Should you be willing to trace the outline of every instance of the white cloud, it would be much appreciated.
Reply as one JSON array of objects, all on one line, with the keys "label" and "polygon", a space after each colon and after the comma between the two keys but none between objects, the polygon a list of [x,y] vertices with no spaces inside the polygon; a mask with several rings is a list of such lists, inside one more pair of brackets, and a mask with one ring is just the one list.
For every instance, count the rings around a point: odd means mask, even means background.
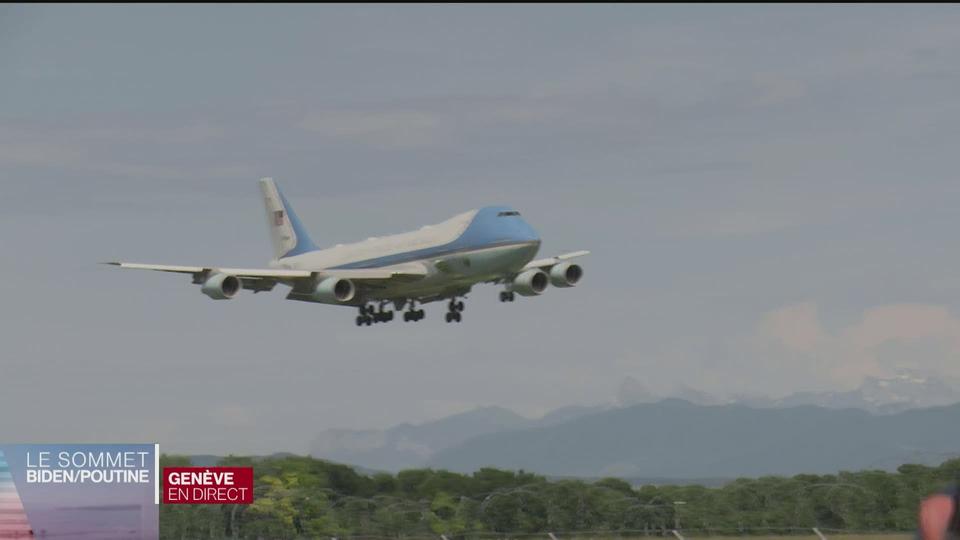
[{"label": "white cloud", "polygon": [[799,80],[776,73],[765,72],[755,74],[753,78],[753,82],[760,95],[756,100],[756,104],[760,106],[768,106],[775,105],[807,96],[807,86]]},{"label": "white cloud", "polygon": [[309,113],[299,125],[304,129],[329,137],[366,142],[376,145],[406,147],[430,146],[439,143],[450,128],[441,115],[424,111],[410,110],[364,111],[340,111],[332,110]]},{"label": "white cloud", "polygon": [[384,147],[412,148],[442,146],[448,144],[452,137],[475,133],[482,128],[502,129],[549,120],[558,121],[571,112],[562,99],[511,97],[480,98],[468,96],[449,96],[438,98],[412,100],[366,108],[316,110],[306,114],[298,124],[300,128],[326,137]]},{"label": "white cloud", "polygon": [[818,316],[816,305],[810,301],[782,307],[763,316],[757,326],[753,342],[754,350],[763,360],[780,364],[785,373],[798,373],[800,380],[820,386],[850,388],[858,385],[866,376],[891,377],[897,370],[907,368],[950,378],[960,377],[960,320],[944,306],[920,304],[892,304],[867,309],[858,321],[834,332],[825,330]]},{"label": "white cloud", "polygon": [[253,169],[244,163],[232,162],[228,163],[211,161],[194,166],[171,165],[171,151],[175,148],[190,148],[222,138],[225,134],[224,128],[207,121],[196,121],[172,126],[149,128],[128,124],[103,122],[97,125],[80,124],[52,125],[36,124],[0,125],[0,165],[43,169],[48,168],[120,177],[185,180],[200,178],[224,178],[250,176]]},{"label": "white cloud", "polygon": [[772,338],[786,348],[795,351],[811,351],[822,344],[827,338],[818,318],[816,305],[811,302],[803,302],[803,303],[787,306],[766,314],[759,323],[759,331],[761,335]]},{"label": "white cloud", "polygon": [[208,411],[207,415],[208,419],[220,426],[231,427],[243,427],[253,425],[257,416],[256,411],[252,410],[248,407],[237,404],[221,404]]}]

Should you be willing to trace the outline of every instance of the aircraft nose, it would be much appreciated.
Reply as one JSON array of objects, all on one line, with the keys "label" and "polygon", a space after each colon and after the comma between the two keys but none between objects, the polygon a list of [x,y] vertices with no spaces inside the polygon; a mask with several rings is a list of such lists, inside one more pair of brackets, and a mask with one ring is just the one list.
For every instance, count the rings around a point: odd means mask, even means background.
[{"label": "aircraft nose", "polygon": [[520,225],[517,229],[519,240],[526,241],[535,242],[539,245],[540,238],[536,231],[529,223],[522,219],[520,219]]}]

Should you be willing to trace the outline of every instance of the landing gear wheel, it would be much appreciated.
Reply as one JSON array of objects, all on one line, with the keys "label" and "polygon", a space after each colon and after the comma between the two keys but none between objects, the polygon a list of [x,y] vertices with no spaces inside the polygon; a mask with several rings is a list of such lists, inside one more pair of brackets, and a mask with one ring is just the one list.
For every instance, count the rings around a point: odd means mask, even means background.
[{"label": "landing gear wheel", "polygon": [[408,322],[411,321],[415,322],[423,319],[425,315],[424,310],[420,309],[416,310],[410,310],[404,313],[404,321]]},{"label": "landing gear wheel", "polygon": [[455,299],[457,298],[452,298],[448,304],[448,311],[445,316],[446,323],[455,322],[453,321],[460,322],[461,318],[461,313],[464,308],[464,303]]},{"label": "landing gear wheel", "polygon": [[356,325],[358,326],[362,326],[364,321],[362,316],[357,316],[356,319]]},{"label": "landing gear wheel", "polygon": [[454,322],[452,321],[460,322],[461,318],[461,312],[464,310],[465,306],[464,302],[459,300],[455,297],[451,298],[448,304],[448,312],[446,315],[446,322]]}]

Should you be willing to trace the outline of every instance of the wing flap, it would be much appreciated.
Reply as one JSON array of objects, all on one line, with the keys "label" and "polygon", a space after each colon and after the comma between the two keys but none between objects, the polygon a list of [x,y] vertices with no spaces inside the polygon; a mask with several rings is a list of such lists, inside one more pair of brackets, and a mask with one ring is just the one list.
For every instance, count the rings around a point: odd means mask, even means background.
[{"label": "wing flap", "polygon": [[306,270],[272,269],[223,268],[211,268],[213,270],[237,276],[243,278],[291,279],[302,278],[307,278],[312,276],[313,272]]},{"label": "wing flap", "polygon": [[337,277],[359,281],[374,280],[388,280],[415,281],[426,276],[428,272],[424,265],[417,263],[409,263],[384,267],[365,269],[332,269],[317,271],[318,277]]},{"label": "wing flap", "polygon": [[270,290],[280,281],[292,286],[296,291],[306,291],[315,286],[317,280],[329,277],[343,278],[356,282],[359,287],[381,288],[386,282],[406,282],[420,280],[428,274],[427,267],[418,263],[408,263],[379,268],[361,269],[332,269],[316,271],[283,269],[266,269],[165,265],[121,262],[103,263],[124,268],[190,274],[194,284],[201,284],[212,274],[223,273],[240,277],[243,288],[257,292]]}]

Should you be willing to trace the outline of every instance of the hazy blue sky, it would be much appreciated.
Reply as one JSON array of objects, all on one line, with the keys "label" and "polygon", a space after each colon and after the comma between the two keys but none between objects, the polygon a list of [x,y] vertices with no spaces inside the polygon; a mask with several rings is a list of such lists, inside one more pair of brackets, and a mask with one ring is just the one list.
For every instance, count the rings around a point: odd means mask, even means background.
[{"label": "hazy blue sky", "polygon": [[[169,450],[204,452],[304,451],[316,432],[328,427],[383,427],[497,403],[531,416],[565,404],[609,402],[627,375],[663,392],[685,385],[718,394],[784,394],[795,391],[855,387],[863,377],[908,368],[960,377],[960,63],[960,7],[943,6],[508,6],[9,5],[0,7],[0,327],[3,340],[0,438],[9,441],[159,441]],[[94,263],[114,259],[177,264],[263,265],[271,255],[256,178],[275,176],[321,246],[416,228],[489,203],[518,207],[544,238],[543,254],[590,248],[583,286],[501,305],[494,287],[480,287],[469,297],[464,324],[446,325],[441,306],[428,306],[427,321],[355,328],[351,309],[284,301],[282,291],[211,302],[183,276],[117,270]]]}]

